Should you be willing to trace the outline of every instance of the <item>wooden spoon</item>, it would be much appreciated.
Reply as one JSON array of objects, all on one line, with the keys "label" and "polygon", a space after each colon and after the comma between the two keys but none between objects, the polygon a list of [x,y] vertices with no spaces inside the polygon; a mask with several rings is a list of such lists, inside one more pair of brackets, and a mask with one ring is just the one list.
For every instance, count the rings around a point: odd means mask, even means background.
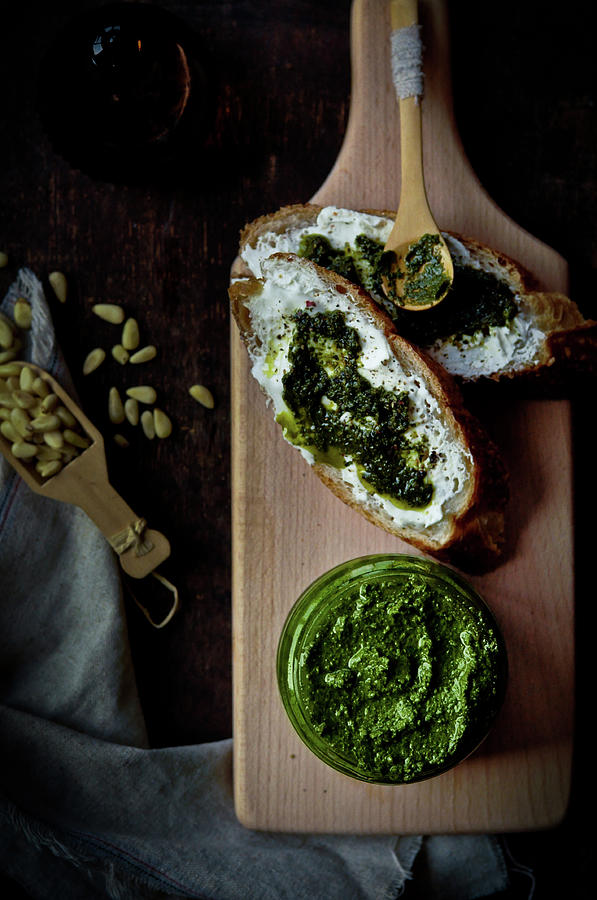
[{"label": "wooden spoon", "polygon": [[[424,182],[422,141],[421,96],[399,97],[400,125],[401,172],[400,200],[395,222],[384,249],[387,254],[388,272],[382,279],[385,295],[399,307],[411,310],[424,310],[436,305],[443,299],[452,284],[454,275],[452,260],[447,246],[435,221],[429,206]],[[391,31],[418,24],[418,0],[391,0]]]},{"label": "wooden spoon", "polygon": [[119,554],[120,563],[126,573],[135,578],[142,578],[149,574],[170,555],[170,544],[164,535],[152,529],[144,529],[142,521],[114,489],[109,482],[102,435],[58,383],[48,373],[31,363],[19,361],[10,364],[21,367],[27,367],[37,373],[47,384],[76,419],[92,443],[53,477],[43,479],[35,470],[34,466],[15,457],[11,451],[11,444],[0,432],[0,448],[3,454],[32,490],[47,497],[73,504],[82,508],[98,527]]}]

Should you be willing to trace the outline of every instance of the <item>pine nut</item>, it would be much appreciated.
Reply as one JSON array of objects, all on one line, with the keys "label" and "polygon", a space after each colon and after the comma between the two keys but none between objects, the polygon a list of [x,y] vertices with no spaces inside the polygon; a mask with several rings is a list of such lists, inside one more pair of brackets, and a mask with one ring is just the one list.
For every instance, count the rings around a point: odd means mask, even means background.
[{"label": "pine nut", "polygon": [[8,256],[6,252],[2,251],[0,251],[0,268],[5,268],[8,264]]},{"label": "pine nut", "polygon": [[42,433],[55,431],[59,430],[61,425],[60,420],[56,414],[42,414],[31,421],[31,427],[34,431]]},{"label": "pine nut", "polygon": [[36,470],[42,478],[50,478],[57,474],[62,470],[62,462],[58,460],[52,460],[44,461],[40,460],[36,465]]},{"label": "pine nut", "polygon": [[11,451],[14,456],[19,459],[31,459],[36,456],[37,452],[36,446],[21,440],[12,444]]},{"label": "pine nut", "polygon": [[31,421],[26,411],[19,407],[17,407],[13,409],[12,408],[10,420],[18,433],[23,438],[29,437],[32,433]]},{"label": "pine nut", "polygon": [[129,361],[133,364],[139,364],[147,362],[155,358],[157,354],[157,348],[153,345],[148,345],[132,354]]},{"label": "pine nut", "polygon": [[24,391],[30,392],[33,388],[35,378],[35,374],[28,366],[24,366],[21,370],[19,380],[20,389]]},{"label": "pine nut", "polygon": [[119,424],[123,422],[125,418],[124,409],[120,395],[116,387],[112,387],[109,392],[109,399],[108,408],[110,421],[114,424]]},{"label": "pine nut", "polygon": [[14,443],[20,440],[20,436],[17,432],[14,426],[10,420],[5,420],[0,423],[0,433],[8,440],[12,443]]},{"label": "pine nut", "polygon": [[123,308],[116,304],[97,304],[92,307],[92,311],[100,318],[112,324],[120,324],[124,321],[125,315]]},{"label": "pine nut", "polygon": [[4,350],[0,352],[0,364],[8,363],[17,358],[18,352],[14,346],[8,350]]},{"label": "pine nut", "polygon": [[46,397],[44,397],[41,403],[41,408],[44,413],[49,413],[54,412],[59,404],[59,399],[57,395],[53,393],[49,393]]},{"label": "pine nut", "polygon": [[73,429],[77,426],[77,421],[73,414],[63,405],[56,406],[55,412],[58,417],[60,421],[62,426]]},{"label": "pine nut", "polygon": [[59,271],[53,271],[48,276],[48,280],[59,302],[64,303],[66,302],[68,289],[65,275]]},{"label": "pine nut", "polygon": [[111,351],[113,357],[119,364],[124,365],[128,362],[129,358],[129,352],[124,348],[122,344],[118,344],[111,348],[113,349]]},{"label": "pine nut", "polygon": [[137,399],[128,397],[124,404],[124,410],[126,418],[131,425],[136,426],[139,422],[139,408]]},{"label": "pine nut", "polygon": [[124,348],[129,351],[134,350],[138,347],[140,339],[138,324],[134,318],[129,318],[124,324],[121,341]]},{"label": "pine nut", "polygon": [[0,376],[5,378],[10,377],[19,376],[20,374],[21,367],[11,362],[7,362],[7,363],[0,365]]},{"label": "pine nut", "polygon": [[9,350],[13,344],[14,338],[14,332],[8,320],[0,313],[0,347],[4,350]]},{"label": "pine nut", "polygon": [[96,348],[89,352],[83,363],[83,374],[87,375],[96,370],[103,362],[106,356],[105,351],[101,348]]},{"label": "pine nut", "polygon": [[46,398],[51,392],[50,388],[46,381],[38,375],[34,380],[32,387],[32,389],[38,396],[42,398]]},{"label": "pine nut", "polygon": [[69,444],[80,449],[87,449],[90,445],[90,440],[77,433],[70,428],[66,428],[63,433],[64,440]]},{"label": "pine nut", "polygon": [[11,409],[15,408],[18,404],[14,397],[12,392],[7,391],[0,393],[0,404],[5,407]]},{"label": "pine nut", "polygon": [[145,404],[152,404],[155,402],[157,395],[155,389],[150,386],[143,385],[127,389],[126,394],[130,397],[139,401]]},{"label": "pine nut", "polygon": [[214,408],[215,403],[211,391],[203,385],[199,384],[195,384],[189,388],[189,394],[199,403],[205,407],[210,409]]},{"label": "pine nut", "polygon": [[60,460],[62,456],[61,450],[52,448],[48,446],[44,443],[38,447],[37,457],[39,461],[43,461]]},{"label": "pine nut", "polygon": [[54,449],[60,449],[64,446],[64,441],[63,436],[61,431],[56,430],[56,431],[43,432],[44,442],[50,447]]},{"label": "pine nut", "polygon": [[158,438],[167,438],[172,433],[172,423],[168,416],[159,408],[154,408],[153,414],[154,422],[154,427],[155,433]]},{"label": "pine nut", "polygon": [[141,416],[141,425],[144,433],[147,438],[151,440],[155,437],[155,429],[154,418],[152,412],[146,409]]},{"label": "pine nut", "polygon": [[24,409],[30,409],[37,404],[39,398],[36,398],[31,394],[26,391],[20,390],[13,391],[13,396],[18,406]]},{"label": "pine nut", "polygon": [[128,448],[130,445],[129,441],[127,440],[125,436],[119,433],[114,433],[114,440],[117,445],[123,448]]},{"label": "pine nut", "polygon": [[25,298],[19,297],[16,301],[13,310],[13,317],[16,325],[23,330],[28,330],[31,328],[32,318],[32,311],[30,303]]}]

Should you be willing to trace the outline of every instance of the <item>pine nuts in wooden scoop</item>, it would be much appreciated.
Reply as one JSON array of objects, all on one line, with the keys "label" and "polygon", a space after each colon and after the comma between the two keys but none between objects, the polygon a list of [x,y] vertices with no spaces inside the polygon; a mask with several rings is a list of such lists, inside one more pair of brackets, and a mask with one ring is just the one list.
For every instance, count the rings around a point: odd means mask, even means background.
[{"label": "pine nuts in wooden scoop", "polygon": [[[145,521],[136,515],[109,483],[102,435],[56,381],[47,373],[32,364],[17,362],[0,367],[0,425],[0,448],[3,454],[34,492],[79,506],[95,522],[118,555],[123,569],[132,577],[141,578],[153,572],[170,555],[170,545],[162,533],[146,527]],[[13,396],[21,392],[21,379],[30,386],[35,405],[24,407]],[[60,400],[55,413],[42,410],[43,400],[54,395]],[[47,393],[39,386],[42,382],[48,387]],[[58,410],[65,410],[67,415],[58,416]],[[178,607],[177,593],[172,612]],[[23,375],[23,367],[32,370]]]}]

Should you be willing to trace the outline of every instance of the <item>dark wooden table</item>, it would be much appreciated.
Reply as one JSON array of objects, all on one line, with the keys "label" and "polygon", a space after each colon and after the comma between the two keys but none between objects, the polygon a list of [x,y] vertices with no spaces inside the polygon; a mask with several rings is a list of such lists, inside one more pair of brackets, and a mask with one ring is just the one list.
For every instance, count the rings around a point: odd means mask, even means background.
[{"label": "dark wooden table", "polygon": [[[162,571],[179,586],[183,607],[167,629],[153,631],[132,601],[128,606],[130,636],[139,689],[152,744],[161,746],[217,740],[231,734],[229,394],[227,282],[242,223],[287,203],[308,201],[331,168],[343,138],[349,106],[349,0],[280,0],[269,4],[246,0],[163,0],[162,7],[180,16],[199,39],[194,51],[206,75],[186,146],[148,177],[105,180],[58,152],[60,140],[38,113],[39,66],[58,34],[79,12],[101,5],[85,0],[45,4],[19,0],[4,11],[0,56],[2,92],[0,248],[10,254],[10,265],[0,272],[3,293],[20,265],[28,265],[43,279],[56,268],[68,276],[69,298],[63,307],[49,295],[58,335],[86,412],[110,436],[106,397],[111,384],[124,388],[130,373],[113,362],[84,379],[80,367],[89,348],[116,343],[117,332],[91,314],[93,302],[118,302],[139,321],[143,343],[156,343],[160,356],[143,370],[176,425],[169,440],[148,442],[138,430],[125,451],[106,440],[112,481],[138,512],[169,536],[174,552]],[[588,3],[571,0],[565,10],[509,0],[499,5],[463,1],[451,4],[455,109],[465,147],[481,181],[505,212],[569,259],[573,295],[585,314],[597,318],[595,236],[597,118],[594,38],[596,14]],[[583,714],[590,697],[595,620],[589,525],[594,498],[585,475],[594,464],[588,411],[594,409],[591,387],[582,383],[571,388],[575,425],[577,534],[578,732],[572,801],[567,821],[551,832],[512,839],[520,860],[537,867],[537,898],[554,896],[564,885],[575,899],[588,896],[589,843],[584,833],[584,815],[593,811],[586,788],[591,786],[590,717]],[[214,410],[203,409],[187,395],[189,384],[207,384],[216,399]],[[527,896],[522,875],[510,896]]]}]

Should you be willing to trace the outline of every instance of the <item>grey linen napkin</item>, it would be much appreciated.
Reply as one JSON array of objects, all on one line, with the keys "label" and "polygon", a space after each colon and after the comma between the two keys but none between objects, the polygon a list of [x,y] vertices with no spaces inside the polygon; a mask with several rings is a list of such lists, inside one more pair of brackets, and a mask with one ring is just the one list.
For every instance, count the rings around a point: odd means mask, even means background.
[{"label": "grey linen napkin", "polygon": [[[110,896],[124,900],[178,896],[226,900],[318,900],[389,900],[401,894],[417,854],[424,842],[426,897],[473,899],[505,888],[508,874],[498,844],[491,837],[420,837],[269,834],[247,830],[235,818],[232,799],[231,740],[156,750],[149,748],[129,650],[117,560],[106,541],[81,510],[32,493],[4,459],[0,457],[0,872],[20,884],[32,897],[70,900]],[[26,296],[33,306],[33,323],[21,355],[51,372],[68,390],[72,385],[59,352],[41,284],[30,270],[22,269],[0,308],[10,314],[17,296]]]}]

